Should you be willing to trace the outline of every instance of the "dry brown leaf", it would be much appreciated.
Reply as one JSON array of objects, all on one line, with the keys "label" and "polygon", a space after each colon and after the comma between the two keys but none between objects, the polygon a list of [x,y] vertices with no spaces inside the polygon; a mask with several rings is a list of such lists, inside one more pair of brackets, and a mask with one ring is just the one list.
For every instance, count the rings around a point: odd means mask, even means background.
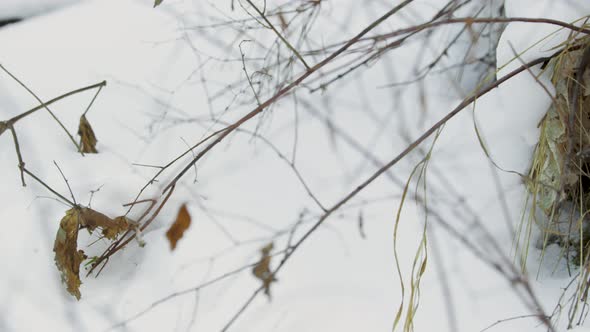
[{"label": "dry brown leaf", "polygon": [[271,258],[270,254],[274,246],[272,242],[266,246],[261,249],[262,256],[259,262],[254,267],[252,271],[255,277],[256,277],[262,281],[265,293],[271,299],[270,287],[271,283],[276,282],[277,280],[272,273],[270,268]]},{"label": "dry brown leaf", "polygon": [[103,227],[102,232],[103,236],[104,236],[108,239],[109,239],[113,240],[117,238],[119,234],[121,234],[129,230],[130,224],[128,219],[124,216],[120,216],[113,219],[114,224],[110,227],[106,228]]},{"label": "dry brown leaf", "polygon": [[166,237],[168,238],[171,248],[171,250],[175,250],[178,240],[182,237],[184,233],[190,226],[191,222],[191,218],[186,207],[186,204],[183,204],[179,210],[178,214],[175,221],[166,233]]},{"label": "dry brown leaf", "polygon": [[89,231],[93,231],[94,229],[98,227],[102,229],[102,234],[108,239],[113,240],[120,234],[128,230],[129,228],[129,222],[127,218],[123,216],[117,217],[114,220],[105,215],[99,212],[89,208],[80,208],[81,218],[81,225],[86,227]]},{"label": "dry brown leaf", "polygon": [[67,213],[62,219],[56,237],[54,245],[55,259],[56,266],[61,273],[61,279],[65,284],[68,292],[79,300],[81,295],[79,289],[81,282],[79,276],[79,270],[81,262],[87,257],[82,250],[77,250],[77,240],[81,216],[79,208],[73,208],[65,212]]},{"label": "dry brown leaf", "polygon": [[55,259],[56,265],[61,274],[61,279],[65,284],[68,292],[79,300],[81,296],[79,289],[81,283],[79,275],[80,263],[87,258],[83,251],[77,249],[77,239],[80,228],[84,227],[91,232],[97,228],[101,228],[103,236],[108,239],[112,240],[116,239],[118,235],[129,229],[129,222],[127,218],[123,216],[112,219],[101,213],[89,208],[81,207],[77,206],[66,211],[66,215],[61,220],[54,244]]},{"label": "dry brown leaf", "polygon": [[96,149],[97,140],[93,130],[90,124],[84,114],[80,118],[78,133],[81,137],[79,147],[80,145],[80,151],[84,153],[95,153],[99,152]]}]

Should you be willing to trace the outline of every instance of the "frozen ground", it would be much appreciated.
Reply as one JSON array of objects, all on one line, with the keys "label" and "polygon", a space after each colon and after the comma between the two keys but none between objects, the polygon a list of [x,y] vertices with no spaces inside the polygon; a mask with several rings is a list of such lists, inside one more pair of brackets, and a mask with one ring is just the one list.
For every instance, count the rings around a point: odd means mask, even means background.
[{"label": "frozen ground", "polygon": [[[207,287],[151,305],[157,301],[259,260],[259,249],[272,240],[284,246],[289,234],[279,233],[304,220],[294,237],[300,237],[321,212],[285,161],[269,145],[247,133],[238,133],[214,149],[196,169],[187,173],[152,226],[143,234],[147,245],[140,249],[135,242],[110,260],[98,278],[82,278],[82,299],[77,301],[65,292],[53,260],[53,240],[67,207],[29,177],[22,188],[10,132],[0,136],[0,218],[4,226],[0,236],[1,275],[0,280],[0,331],[218,331],[226,324],[259,285],[249,269]],[[54,5],[77,3],[0,30],[0,62],[43,100],[104,80],[108,81],[87,116],[99,140],[98,154],[81,157],[57,123],[43,110],[15,125],[26,167],[66,197],[70,195],[54,160],[66,175],[77,202],[88,206],[92,194],[92,207],[112,217],[126,213],[121,204],[130,203],[158,169],[136,165],[164,165],[192,144],[255,107],[249,89],[230,88],[224,97],[209,103],[207,97],[244,77],[238,45],[245,37],[226,27],[200,31],[191,28],[212,23],[221,13],[244,19],[238,10],[229,14],[229,2],[170,1],[153,10],[151,1],[96,0],[92,1],[1,1],[0,14],[6,17],[35,15]],[[298,251],[281,272],[272,289],[272,301],[260,295],[232,327],[234,331],[390,331],[402,294],[393,254],[395,217],[403,184],[423,154],[413,153],[331,218]],[[300,103],[315,106],[296,110],[289,98],[243,128],[259,132],[290,158],[295,146],[298,171],[322,204],[330,207],[379,168],[362,153],[369,152],[378,164],[389,160],[460,101],[440,76],[424,83],[425,98],[415,86],[401,92],[379,87],[391,83],[391,70],[400,81],[410,76],[420,45],[412,44],[350,79],[331,86],[326,93],[299,90]],[[448,123],[437,142],[428,173],[428,207],[486,250],[485,237],[472,225],[475,217],[488,229],[507,257],[514,258],[512,232],[518,223],[525,195],[520,178],[492,167],[475,134],[474,118],[493,160],[503,169],[526,172],[537,134],[537,125],[551,100],[528,73],[521,74],[482,98]],[[415,319],[415,331],[480,331],[498,321],[533,314],[509,282],[447,232],[438,219],[429,216],[428,265],[421,282],[420,307]],[[347,40],[391,5],[351,3],[352,9],[329,2],[324,6],[328,24],[314,28],[314,41]],[[550,314],[569,278],[563,265],[538,266],[538,252],[532,247],[528,260],[531,284],[544,310]],[[590,11],[590,5],[574,1],[506,0],[506,16],[547,17],[572,22]],[[406,288],[425,219],[423,210],[410,201],[402,212],[397,247]],[[503,66],[515,56],[557,29],[551,25],[511,23],[501,38],[498,47],[498,66]],[[0,119],[7,119],[37,105],[36,100],[4,72],[0,76]],[[87,91],[50,106],[66,127],[75,135],[79,118],[94,95]],[[164,235],[182,203],[187,203],[194,222],[172,253]],[[392,18],[382,30],[405,26],[436,13],[443,1],[421,1],[409,13]],[[543,331],[537,319],[531,317],[504,321],[487,331]],[[191,158],[184,158],[144,192],[142,198],[158,197],[165,185]],[[561,32],[522,54],[525,61],[547,53],[565,37]],[[107,244],[85,235],[79,242],[88,254],[99,254]],[[516,59],[500,70],[499,76],[521,65]],[[229,49],[217,45],[226,39],[233,40]],[[130,216],[137,218],[142,209],[135,209]],[[242,46],[246,52],[254,48],[247,43]],[[221,114],[235,96],[231,109]],[[210,114],[218,116],[219,122],[210,121]],[[558,250],[550,247],[548,258]],[[304,69],[296,63],[294,73]],[[255,29],[253,36],[265,36]],[[432,140],[422,146],[426,152]]]}]

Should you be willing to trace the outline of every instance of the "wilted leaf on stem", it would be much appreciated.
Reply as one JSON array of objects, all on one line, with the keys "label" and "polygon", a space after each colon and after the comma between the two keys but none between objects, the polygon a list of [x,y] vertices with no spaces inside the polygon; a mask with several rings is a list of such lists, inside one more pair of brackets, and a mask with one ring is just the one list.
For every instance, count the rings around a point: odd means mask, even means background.
[{"label": "wilted leaf on stem", "polygon": [[122,216],[112,219],[105,215],[99,212],[89,208],[81,208],[80,211],[82,217],[81,221],[81,225],[86,227],[90,231],[92,231],[99,226],[102,230],[102,234],[108,239],[113,240],[120,234],[128,230],[129,228],[129,222],[126,217]]},{"label": "wilted leaf on stem", "polygon": [[80,151],[84,153],[95,153],[99,152],[96,149],[97,140],[93,130],[90,124],[84,114],[80,118],[78,133],[81,137],[79,147],[80,145]]},{"label": "wilted leaf on stem", "polygon": [[82,250],[77,250],[77,239],[81,217],[80,210],[75,208],[66,211],[66,215],[62,219],[56,237],[54,245],[55,259],[56,266],[61,273],[61,279],[65,284],[68,292],[79,300],[81,295],[79,289],[81,282],[79,276],[79,270],[81,262],[87,257]]},{"label": "wilted leaf on stem", "polygon": [[66,211],[66,215],[61,220],[54,244],[55,260],[56,265],[61,274],[62,280],[65,284],[68,292],[79,300],[81,296],[79,288],[81,284],[79,273],[80,265],[87,257],[82,250],[77,250],[77,242],[79,230],[84,227],[91,232],[97,228],[101,228],[103,236],[108,239],[112,240],[116,239],[118,235],[129,229],[129,221],[123,216],[112,219],[101,213],[92,209],[77,206]]}]

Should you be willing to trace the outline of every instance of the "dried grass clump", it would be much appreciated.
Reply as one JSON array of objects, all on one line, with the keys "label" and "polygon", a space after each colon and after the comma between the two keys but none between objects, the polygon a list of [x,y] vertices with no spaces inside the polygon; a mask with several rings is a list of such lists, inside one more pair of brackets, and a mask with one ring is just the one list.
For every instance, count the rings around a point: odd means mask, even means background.
[{"label": "dried grass clump", "polygon": [[527,186],[533,197],[533,206],[543,212],[544,219],[535,221],[541,227],[544,235],[543,247],[550,243],[557,242],[565,248],[565,252],[569,254],[571,249],[575,250],[576,263],[582,264],[587,250],[587,232],[590,221],[586,216],[590,208],[590,105],[589,90],[584,82],[590,82],[590,71],[585,70],[589,56],[590,38],[586,37],[568,41],[569,46],[550,62],[552,73],[552,82],[555,88],[555,98],[547,113],[540,123],[540,137],[535,152]]},{"label": "dried grass clump", "polygon": [[[543,236],[537,244],[542,250],[541,261],[545,254],[545,250],[549,244],[557,243],[563,249],[559,259],[566,258],[568,271],[578,282],[571,282],[564,291],[564,295],[570,291],[571,296],[562,296],[555,310],[560,312],[566,304],[561,301],[569,297],[568,326],[578,325],[585,312],[580,305],[586,303],[590,282],[590,267],[588,263],[590,255],[590,93],[590,71],[587,67],[590,63],[590,36],[579,38],[571,38],[558,47],[564,50],[551,60],[547,69],[552,73],[551,80],[555,89],[555,94],[552,104],[544,117],[539,123],[540,133],[539,141],[535,149],[531,169],[526,182],[527,189],[531,194],[529,220],[522,222],[517,237],[518,242],[524,237],[526,243],[522,255],[523,269],[525,266],[532,225],[536,224],[541,230]],[[573,272],[570,268],[570,262],[580,267],[578,274]]]}]

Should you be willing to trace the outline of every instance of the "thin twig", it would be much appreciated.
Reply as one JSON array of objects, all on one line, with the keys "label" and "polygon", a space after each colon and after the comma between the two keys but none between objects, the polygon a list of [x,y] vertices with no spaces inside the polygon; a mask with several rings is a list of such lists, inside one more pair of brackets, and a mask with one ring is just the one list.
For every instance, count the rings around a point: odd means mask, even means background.
[{"label": "thin twig", "polygon": [[241,54],[242,64],[242,69],[244,72],[249,85],[253,93],[256,100],[258,106],[260,106],[260,100],[258,94],[255,89],[253,85],[252,81],[246,67],[245,58],[245,54],[242,48],[242,44],[246,42],[250,42],[252,40],[241,40],[238,46]]},{"label": "thin twig", "polygon": [[152,303],[150,306],[124,321],[110,327],[105,331],[110,331],[120,327],[124,326],[130,322],[142,316],[146,313],[152,310],[156,307],[162,304],[171,299],[201,290],[209,286],[217,283],[235,275],[239,273],[250,269],[254,267],[260,263],[256,262],[238,268],[223,274],[219,276],[201,284],[195,287],[193,287],[173,293]]},{"label": "thin twig", "polygon": [[281,34],[267,18],[265,14],[258,9],[250,0],[246,0],[262,18],[268,25],[268,26],[278,37],[295,55],[301,62],[305,67],[308,71],[310,67],[305,61],[302,56],[295,48],[292,44],[287,41],[285,37]]},{"label": "thin twig", "polygon": [[[123,248],[136,237],[139,232],[136,232],[125,239],[126,235],[127,235],[131,232],[129,230],[118,240],[113,243],[100,257],[96,259],[92,266],[87,275],[90,275],[95,269],[98,266],[104,261],[107,260],[114,254]],[[150,217],[147,221],[146,220],[140,228],[139,226],[139,231],[144,231],[151,223],[157,217],[161,210],[167,202],[174,190],[174,187],[172,187],[162,201],[154,213]],[[148,214],[144,214],[140,220]],[[133,205],[137,202],[133,202],[132,205]]]},{"label": "thin twig", "polygon": [[47,103],[45,103],[29,88],[21,81],[9,71],[0,63],[0,68],[5,72],[12,78],[27,91],[40,103],[43,105],[43,106],[66,133],[72,142],[76,147],[78,151],[80,151],[80,147],[74,138],[63,124],[52,111],[48,108]]},{"label": "thin twig", "polygon": [[[106,85],[106,81],[105,81],[74,90],[52,99],[40,105],[22,113],[6,121],[0,121],[0,136],[8,129],[11,131],[19,164],[19,167],[22,185],[26,186],[24,178],[24,168],[25,164],[23,160],[20,147],[14,126],[18,121],[26,117],[43,108],[47,108],[47,106],[51,104],[67,97],[90,89],[99,88],[99,89]],[[16,77],[12,76],[5,68],[0,65],[8,74],[20,83]]]},{"label": "thin twig", "polygon": [[[231,318],[222,329],[221,332],[225,332],[228,331],[231,326],[248,307],[254,300],[261,291],[265,289],[264,285],[261,285],[254,291],[248,299],[240,308]],[[274,272],[272,275],[274,276]]]},{"label": "thin twig", "polygon": [[69,204],[72,208],[73,207],[77,205],[75,204],[53,189],[43,181],[40,179],[35,175],[24,167],[22,169],[24,173],[28,174],[30,176],[38,182],[55,195],[60,198],[65,202]]},{"label": "thin twig", "polygon": [[237,128],[260,113],[266,108],[289,93],[293,89],[296,87],[308,77],[329,63],[344,52],[351,46],[364,36],[414,0],[406,0],[393,8],[372,23],[351,39],[343,46],[322,61],[310,68],[291,83],[279,91],[272,97],[231,125],[222,130],[217,138],[207,146],[189,163],[185,167],[164,189],[163,192],[167,191],[197,162],[209,151],[223,140]]},{"label": "thin twig", "polygon": [[[474,101],[513,77],[533,66],[544,63],[548,58],[538,58],[518,68],[499,79],[495,82],[474,95],[463,100],[459,105],[431,127],[393,159],[379,169],[338,202],[324,213],[306,233],[293,245],[291,249],[285,257],[273,271],[273,275],[276,275],[297,250],[334,212],[338,210],[378,178],[401,160],[429,137],[443,126],[449,120]],[[248,305],[253,300],[251,296],[237,313],[231,317],[230,322],[234,322],[244,311],[244,307]],[[521,283],[526,289],[527,285],[524,281],[519,279]],[[498,266],[500,272],[509,273],[503,270]],[[228,324],[224,329],[225,332],[231,324]],[[253,294],[259,294],[258,288]]]},{"label": "thin twig", "polygon": [[529,315],[524,315],[516,316],[499,320],[488,326],[480,331],[480,332],[484,332],[500,324],[510,321],[522,319],[527,318],[538,318],[539,315],[537,314],[527,314]]},{"label": "thin twig", "polygon": [[77,203],[75,197],[71,188],[68,180],[59,166],[56,162],[55,159],[53,162],[54,164],[57,168],[66,184],[71,196],[75,206]]},{"label": "thin twig", "polygon": [[134,205],[134,203],[138,201],[143,192],[146,190],[149,185],[153,184],[156,180],[165,170],[188,154],[193,153],[193,149],[194,149],[203,144],[220,133],[226,130],[226,128],[222,129],[214,132],[204,138],[195,144],[190,148],[178,156],[162,167],[155,166],[160,169],[140,190],[134,199],[133,203],[129,204],[129,208],[126,214],[129,214]]},{"label": "thin twig", "polygon": [[[35,107],[14,117],[7,121],[8,122],[13,124],[25,117],[56,102],[73,95],[89,90],[97,88],[101,88],[106,85],[106,80],[98,83],[77,89],[71,91],[54,98]],[[1,130],[0,133],[1,135]]]},{"label": "thin twig", "polygon": [[105,85],[100,85],[97,91],[90,102],[86,109],[82,115],[85,116],[90,109],[94,102],[98,96],[102,89]]},{"label": "thin twig", "polygon": [[20,171],[22,186],[25,187],[26,185],[24,178],[24,173],[23,171],[25,164],[22,157],[20,147],[16,133],[15,128],[11,125],[10,124],[9,128],[12,134],[13,140],[15,145],[15,149],[17,156],[19,162],[18,167]]}]

